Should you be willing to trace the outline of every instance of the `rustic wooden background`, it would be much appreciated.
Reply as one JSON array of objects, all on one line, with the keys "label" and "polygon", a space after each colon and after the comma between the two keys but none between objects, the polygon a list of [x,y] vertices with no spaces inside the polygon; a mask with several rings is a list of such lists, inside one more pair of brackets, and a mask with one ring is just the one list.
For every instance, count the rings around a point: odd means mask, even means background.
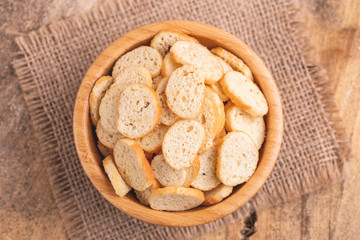
[{"label": "rustic wooden background", "polygon": [[[298,199],[261,212],[254,213],[246,219],[220,229],[197,239],[356,239],[360,239],[360,108],[360,0],[300,0],[306,9],[306,21],[315,53],[319,55],[320,61],[327,71],[335,91],[336,101],[352,146],[351,170],[352,176],[342,183],[336,184],[306,195]],[[63,17],[81,13],[96,5],[98,0],[6,0],[0,2],[0,102],[0,182],[0,239],[67,239],[58,210],[54,201],[47,178],[45,169],[39,156],[38,143],[33,137],[34,133],[20,87],[10,63],[16,50],[14,42],[15,37],[55,21]]]}]

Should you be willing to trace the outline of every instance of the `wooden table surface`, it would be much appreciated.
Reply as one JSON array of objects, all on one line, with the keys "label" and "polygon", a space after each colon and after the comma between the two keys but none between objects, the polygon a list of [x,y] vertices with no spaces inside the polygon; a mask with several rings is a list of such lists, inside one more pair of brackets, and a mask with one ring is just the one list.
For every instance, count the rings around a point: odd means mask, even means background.
[{"label": "wooden table surface", "polygon": [[[320,61],[327,71],[335,92],[336,100],[352,149],[352,156],[350,165],[352,176],[345,181],[305,195],[300,198],[264,211],[254,213],[246,219],[196,239],[360,239],[360,106],[360,0],[301,0],[306,9],[306,22],[315,54],[319,55]],[[67,239],[47,178],[45,169],[39,156],[38,142],[32,137],[34,133],[20,87],[10,63],[16,50],[14,42],[15,37],[67,16],[81,13],[97,4],[97,0],[21,0],[17,1],[0,1],[0,101],[0,145],[0,239]]]}]

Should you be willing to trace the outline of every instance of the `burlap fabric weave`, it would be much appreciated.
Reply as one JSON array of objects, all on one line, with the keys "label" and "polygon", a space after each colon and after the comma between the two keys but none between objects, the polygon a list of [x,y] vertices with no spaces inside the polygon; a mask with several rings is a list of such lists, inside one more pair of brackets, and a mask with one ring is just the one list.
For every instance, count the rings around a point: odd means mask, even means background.
[{"label": "burlap fabric weave", "polygon": [[[60,210],[68,236],[72,239],[159,239],[186,238],[209,232],[221,226],[239,219],[253,209],[258,210],[290,199],[329,183],[343,178],[348,149],[338,126],[338,119],[334,116],[336,109],[325,73],[312,60],[308,55],[308,48],[301,22],[301,14],[295,2],[288,0],[258,0],[236,1],[211,0],[201,1],[190,0],[182,1],[169,0],[161,1],[151,0],[123,1],[119,0],[102,6],[85,15],[66,19],[16,39],[22,55],[14,60],[14,65],[23,89],[24,94],[41,147],[42,157],[47,167],[55,198]],[[75,150],[72,129],[72,117],[75,97],[82,78],[91,64],[105,47],[125,33],[145,24],[169,19],[180,19],[200,21],[223,29],[235,35],[253,48],[264,61],[274,76],[282,97],[284,116],[284,137],[282,149],[277,163],[272,174],[264,186],[251,201],[235,213],[215,222],[195,227],[181,228],[172,228],[155,226],[135,219],[118,210],[109,203],[95,190],[82,169]]]}]

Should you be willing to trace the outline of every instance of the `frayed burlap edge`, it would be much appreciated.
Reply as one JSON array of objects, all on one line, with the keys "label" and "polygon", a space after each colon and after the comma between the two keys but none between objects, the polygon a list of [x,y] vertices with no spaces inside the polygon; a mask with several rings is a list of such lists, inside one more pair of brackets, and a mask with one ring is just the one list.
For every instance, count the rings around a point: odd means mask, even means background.
[{"label": "frayed burlap edge", "polygon": [[[101,16],[105,16],[109,13],[125,12],[126,7],[131,6],[133,1],[109,2],[83,15],[65,19],[31,33],[27,36],[16,37],[16,42],[21,51],[13,62],[14,67],[23,91],[26,102],[38,140],[45,144],[40,146],[42,159],[46,159],[47,171],[49,179],[56,202],[59,208],[68,237],[72,239],[83,239],[89,237],[77,202],[74,196],[72,187],[58,153],[55,151],[57,144],[49,118],[44,110],[40,93],[31,70],[31,59],[27,59],[31,52],[30,45],[41,46],[40,39],[50,34],[57,35],[60,39],[70,37],[73,33],[68,30],[69,26],[81,28],[81,26],[89,22],[89,19],[96,19]],[[289,29],[295,30],[290,34],[304,54],[304,59],[307,64],[307,72],[313,83],[320,103],[325,110],[326,117],[332,128],[340,159],[344,160],[321,166],[321,170],[310,169],[301,176],[295,176],[294,182],[282,181],[271,192],[267,192],[263,189],[250,202],[234,213],[220,220],[226,224],[231,223],[250,213],[253,209],[260,210],[278,203],[293,199],[296,194],[299,196],[306,192],[315,190],[326,184],[339,181],[349,175],[348,162],[350,151],[349,143],[343,127],[342,127],[330,82],[324,69],[318,65],[319,61],[315,56],[311,55],[312,49],[309,44],[304,21],[305,14],[297,1],[291,0],[289,4],[292,10],[289,21]],[[180,237],[185,238],[207,233],[217,228],[218,224],[214,223],[188,228],[169,228],[161,229],[167,233],[153,233],[153,237]]]},{"label": "frayed burlap edge", "polygon": [[[61,160],[59,153],[55,150],[58,144],[54,135],[50,120],[47,115],[43,107],[43,102],[35,81],[31,72],[31,67],[28,63],[27,54],[22,54],[21,58],[13,60],[13,65],[19,80],[30,115],[34,129],[35,129],[34,133],[40,144],[41,161],[47,161],[43,164],[46,168],[48,177],[56,203],[59,209],[66,232],[68,237],[72,239],[83,239],[87,236],[85,227],[81,217],[80,211],[78,208],[78,203],[74,197],[73,190]],[[28,44],[24,38],[17,38],[16,42],[22,51],[26,53],[27,45]],[[33,36],[29,35],[29,39]]]}]

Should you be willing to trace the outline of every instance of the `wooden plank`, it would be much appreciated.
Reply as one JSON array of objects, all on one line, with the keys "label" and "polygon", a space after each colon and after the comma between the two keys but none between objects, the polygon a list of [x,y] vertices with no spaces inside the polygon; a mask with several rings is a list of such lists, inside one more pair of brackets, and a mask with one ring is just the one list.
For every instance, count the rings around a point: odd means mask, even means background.
[{"label": "wooden plank", "polygon": [[[301,239],[301,230],[302,226],[301,217],[301,206],[302,202],[301,199],[296,199],[296,200],[286,203],[281,204],[276,207],[272,208],[262,211],[258,212],[258,220],[255,225],[256,233],[249,239],[265,239],[269,240],[288,239],[296,240]],[[291,238],[288,237],[291,236]]]},{"label": "wooden plank", "polygon": [[192,239],[195,240],[228,240],[239,239],[241,234],[240,233],[240,232],[243,227],[243,222],[241,221],[237,221],[239,222],[236,222],[227,226],[222,227],[213,232],[212,233],[201,236]]},{"label": "wooden plank", "polygon": [[[257,232],[252,239],[287,239],[289,235],[293,239],[341,239],[353,239],[359,235],[360,215],[360,186],[359,182],[360,154],[356,149],[360,149],[359,137],[360,131],[360,57],[360,42],[359,33],[360,21],[359,14],[360,8],[359,1],[312,1],[303,1],[308,9],[306,21],[311,35],[310,39],[316,53],[320,55],[320,61],[327,71],[336,92],[336,101],[340,111],[340,115],[346,127],[346,132],[352,139],[353,158],[351,160],[351,167],[354,176],[343,183],[336,184],[303,196],[300,203],[296,201],[259,213],[259,219],[256,225]],[[301,213],[293,218],[287,218],[276,213],[299,212],[299,208]],[[289,229],[280,225],[285,221],[294,221],[294,226]],[[298,221],[301,221],[301,226],[297,225]],[[279,231],[277,226],[281,226]]]},{"label": "wooden plank", "polygon": [[25,239],[29,240],[48,239],[67,239],[60,214],[52,194],[43,160],[39,157],[38,142],[34,140],[34,132],[17,78],[11,65],[16,49],[14,38],[22,34],[38,28],[62,17],[66,14],[79,13],[92,5],[93,0],[83,0],[67,1],[59,0],[43,1],[22,0],[24,1],[1,1],[0,6],[0,70],[0,87],[1,91],[0,98],[2,103],[0,107],[1,118],[0,131],[0,174],[1,178],[0,185],[0,239]]},{"label": "wooden plank", "polygon": [[360,113],[356,121],[356,125],[354,129],[352,140],[352,150],[353,157],[351,160],[350,168],[353,175],[343,183],[343,192],[342,196],[340,200],[340,206],[337,208],[332,210],[337,212],[336,218],[334,220],[334,224],[336,227],[332,233],[333,239],[357,239],[360,235],[360,200],[359,202],[360,196],[360,156]]},{"label": "wooden plank", "polygon": [[[355,137],[359,133],[354,130],[360,107],[360,52],[358,48],[360,44],[360,36],[359,32],[360,22],[359,14],[360,6],[359,1],[330,1],[325,5],[321,6],[321,12],[331,12],[335,14],[326,16],[317,14],[314,17],[308,16],[308,23],[311,34],[311,41],[320,57],[320,61],[327,71],[336,93],[336,100],[348,137]],[[344,182],[339,184],[335,184],[326,188],[310,194],[303,205],[302,209],[302,213],[307,213],[309,223],[305,232],[308,235],[303,235],[303,239],[350,239],[358,236],[359,232],[357,227],[360,223],[359,215],[356,209],[360,209],[360,201],[352,201],[360,197],[359,190],[360,185],[354,184],[350,178]],[[357,168],[359,156],[355,154],[351,161],[351,169]],[[360,173],[354,173],[355,177]],[[349,228],[350,224],[355,227]]]}]

